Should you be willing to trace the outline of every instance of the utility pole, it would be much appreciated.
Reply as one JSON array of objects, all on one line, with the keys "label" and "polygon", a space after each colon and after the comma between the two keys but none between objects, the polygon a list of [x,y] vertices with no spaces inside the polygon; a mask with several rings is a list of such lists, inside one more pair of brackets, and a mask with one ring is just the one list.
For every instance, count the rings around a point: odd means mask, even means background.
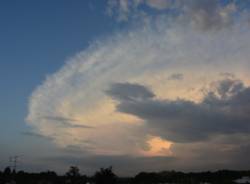
[{"label": "utility pole", "polygon": [[13,156],[9,158],[10,166],[13,170],[13,171],[17,171],[16,170],[18,163],[19,156],[15,155],[17,156]]}]

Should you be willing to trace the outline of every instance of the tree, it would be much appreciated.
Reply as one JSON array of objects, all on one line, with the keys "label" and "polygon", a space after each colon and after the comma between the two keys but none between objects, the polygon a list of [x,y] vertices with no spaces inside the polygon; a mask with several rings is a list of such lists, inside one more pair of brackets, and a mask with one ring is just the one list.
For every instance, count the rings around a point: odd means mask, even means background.
[{"label": "tree", "polygon": [[101,168],[100,171],[97,171],[94,176],[94,181],[95,179],[96,184],[115,184],[116,182],[116,175],[113,173],[112,168],[112,167],[111,167],[104,169],[105,168]]},{"label": "tree", "polygon": [[160,179],[158,174],[153,172],[151,173],[142,172],[138,174],[134,177],[133,183],[140,184],[149,184],[156,183],[160,183]]},{"label": "tree", "polygon": [[82,181],[82,179],[79,168],[75,166],[71,166],[69,170],[66,174],[67,182],[71,184],[75,184],[84,183],[87,181]]},{"label": "tree", "polygon": [[12,178],[12,172],[10,167],[6,167],[3,173],[3,175],[4,183],[5,183],[11,180]]}]

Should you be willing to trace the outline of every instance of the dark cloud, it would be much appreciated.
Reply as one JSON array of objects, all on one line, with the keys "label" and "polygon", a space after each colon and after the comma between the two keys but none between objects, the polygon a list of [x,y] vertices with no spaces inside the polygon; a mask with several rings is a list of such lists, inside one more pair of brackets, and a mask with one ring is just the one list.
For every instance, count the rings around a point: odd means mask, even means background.
[{"label": "dark cloud", "polygon": [[27,132],[22,132],[22,135],[33,137],[38,138],[47,139],[48,140],[52,140],[52,138],[48,137],[38,133],[29,131],[25,131]]},{"label": "dark cloud", "polygon": [[183,74],[179,73],[174,73],[176,74],[171,74],[168,78],[168,80],[183,80],[184,76]]},{"label": "dark cloud", "polygon": [[62,148],[60,148],[60,152],[73,155],[80,155],[84,153],[83,148],[82,150],[81,146],[74,145],[70,145]]},{"label": "dark cloud", "polygon": [[228,79],[221,81],[218,83],[217,84],[216,88],[220,98],[224,99],[228,97],[231,97],[238,94],[239,92],[243,91],[245,87],[244,86],[242,82],[238,80]]},{"label": "dark cloud", "polygon": [[[246,134],[250,132],[250,88],[244,86],[242,82],[238,80],[227,79],[216,83],[216,88],[209,92],[207,94],[202,102],[198,103],[181,99],[173,100],[161,100],[154,98],[153,93],[142,100],[137,100],[134,96],[129,83],[126,83],[123,87],[122,83],[114,89],[117,89],[114,97],[112,93],[107,93],[118,100],[117,110],[121,112],[134,115],[145,120],[147,126],[151,134],[155,135],[159,135],[164,138],[176,142],[189,142],[205,140],[217,135],[224,134],[234,134],[239,133]],[[136,91],[146,95],[150,90],[145,87],[144,88],[140,86],[140,90]],[[117,98],[119,95],[120,91],[122,97],[126,96],[126,98]],[[122,86],[122,90],[118,90],[119,86]],[[140,94],[136,94],[136,96],[140,96]],[[128,87],[127,90],[124,88]]]},{"label": "dark cloud", "polygon": [[39,117],[42,119],[52,120],[59,125],[60,125],[67,128],[88,128],[86,129],[90,128],[94,128],[94,127],[82,124],[83,123],[79,124],[80,123],[76,124],[71,122],[78,122],[80,121],[72,118],[68,118],[55,116],[45,116],[43,117]]},{"label": "dark cloud", "polygon": [[66,128],[79,128],[88,129],[92,129],[95,127],[86,125],[78,124],[71,124],[64,122],[60,122],[61,125]]},{"label": "dark cloud", "polygon": [[57,121],[67,121],[75,122],[79,121],[73,118],[69,118],[56,116],[44,116],[40,118],[45,119]]},{"label": "dark cloud", "polygon": [[138,84],[124,83],[116,83],[112,85],[110,89],[106,91],[106,93],[114,98],[114,99],[124,101],[133,101],[144,100],[149,99],[154,97],[154,94],[146,87]]},{"label": "dark cloud", "polygon": [[234,138],[237,137],[239,138],[243,136],[238,134],[233,138],[230,136],[225,136],[223,140],[227,142],[221,142],[221,140],[216,139],[214,140],[198,142],[199,143],[177,143],[172,146],[172,150],[175,154],[176,160],[175,164],[182,167],[185,170],[207,170],[230,169],[236,169],[234,168],[245,170],[249,168],[248,164],[250,160],[248,156],[250,152],[249,137],[244,140],[247,142],[235,142]]}]

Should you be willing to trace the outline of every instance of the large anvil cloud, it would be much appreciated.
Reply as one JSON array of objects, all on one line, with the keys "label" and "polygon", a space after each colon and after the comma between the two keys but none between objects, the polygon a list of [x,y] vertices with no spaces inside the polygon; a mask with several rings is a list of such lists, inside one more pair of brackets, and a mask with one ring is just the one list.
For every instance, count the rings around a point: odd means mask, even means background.
[{"label": "large anvil cloud", "polygon": [[[243,147],[250,147],[245,143],[249,138],[250,124],[249,113],[249,101],[250,37],[248,13],[238,12],[237,16],[233,16],[236,10],[236,5],[230,4],[223,6],[214,1],[207,6],[208,1],[196,1],[190,0],[188,4],[182,3],[175,7],[180,7],[179,15],[173,18],[162,14],[151,19],[147,19],[147,23],[142,26],[134,26],[123,32],[118,32],[103,39],[90,44],[89,48],[77,54],[65,63],[60,70],[46,78],[44,82],[34,90],[30,97],[27,121],[29,125],[33,127],[33,134],[47,137],[60,147],[65,148],[74,146],[78,148],[87,155],[118,156],[124,155],[129,156],[152,157],[156,156],[177,157],[181,159],[194,161],[190,158],[207,154],[207,150],[203,145],[208,145],[227,155],[227,160],[231,160],[236,157],[232,152],[236,149],[240,154]],[[141,1],[154,8],[159,9],[159,4],[164,3],[164,9],[174,7],[161,1]],[[110,11],[120,4],[112,4]]]}]

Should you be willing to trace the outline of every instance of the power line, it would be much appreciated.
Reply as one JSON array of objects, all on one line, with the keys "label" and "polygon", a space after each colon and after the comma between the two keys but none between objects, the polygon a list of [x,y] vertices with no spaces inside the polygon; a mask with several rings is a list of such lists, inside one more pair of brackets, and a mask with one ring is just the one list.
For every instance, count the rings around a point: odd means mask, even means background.
[{"label": "power line", "polygon": [[20,156],[14,155],[16,156],[12,156],[9,158],[10,166],[11,168],[16,171]]}]

